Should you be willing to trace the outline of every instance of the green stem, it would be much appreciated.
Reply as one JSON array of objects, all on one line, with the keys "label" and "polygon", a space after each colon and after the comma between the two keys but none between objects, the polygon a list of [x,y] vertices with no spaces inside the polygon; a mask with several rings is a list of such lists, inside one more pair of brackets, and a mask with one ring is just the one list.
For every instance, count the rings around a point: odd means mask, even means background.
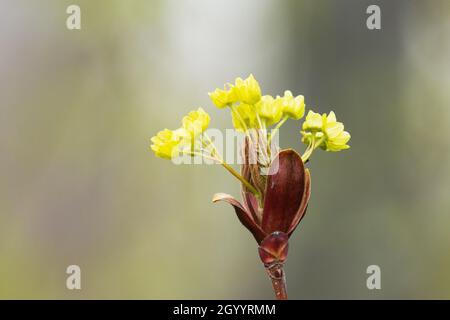
[{"label": "green stem", "polygon": [[259,129],[263,130],[264,126],[263,127],[263,122],[262,122],[260,117],[257,111],[256,112],[256,108],[253,104],[253,107],[255,110],[257,120],[259,128]]},{"label": "green stem", "polygon": [[310,157],[315,149],[317,149],[322,143],[325,139],[325,136],[323,136],[318,140],[316,142],[316,138],[313,134],[311,142],[308,147],[304,153],[301,157],[303,162],[305,163]]},{"label": "green stem", "polygon": [[223,162],[219,163],[235,177],[243,183],[256,197],[260,198],[260,192],[252,185],[242,176],[229,165],[227,163]]},{"label": "green stem", "polygon": [[209,157],[205,155],[204,156],[208,158],[213,159],[218,162],[228,171],[235,177],[240,181],[254,194],[259,198],[260,198],[260,192],[241,175],[228,164],[223,160],[214,144],[210,138],[206,133],[203,133],[204,137],[206,138],[213,149],[215,158]]},{"label": "green stem", "polygon": [[[205,137],[211,147],[212,147],[214,154],[210,153],[213,155],[216,155],[222,162],[223,160],[217,149],[215,145],[212,141],[210,137],[204,131],[203,136],[204,137]],[[205,148],[209,147],[207,146],[209,145],[205,143],[203,139],[202,138],[202,143]]]},{"label": "green stem", "polygon": [[272,138],[277,132],[282,125],[286,122],[289,117],[287,116],[285,116],[275,127],[269,134],[268,140],[268,144],[270,145]]},{"label": "green stem", "polygon": [[181,151],[182,154],[185,154],[191,156],[198,156],[215,161],[221,162],[219,160],[219,159],[205,155],[205,154],[199,152],[187,151]]},{"label": "green stem", "polygon": [[234,105],[230,105],[231,110],[236,114],[244,129],[244,131],[246,134],[247,135],[248,128],[247,127],[245,122],[242,118],[239,112],[236,110],[236,106]]}]

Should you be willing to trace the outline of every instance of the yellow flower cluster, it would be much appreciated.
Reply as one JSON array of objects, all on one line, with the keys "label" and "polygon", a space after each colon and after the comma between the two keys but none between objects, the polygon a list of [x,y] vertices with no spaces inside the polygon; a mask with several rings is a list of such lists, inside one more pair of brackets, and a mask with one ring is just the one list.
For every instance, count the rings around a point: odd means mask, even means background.
[{"label": "yellow flower cluster", "polygon": [[[239,131],[246,132],[251,129],[258,129],[259,139],[267,140],[262,144],[268,146],[273,135],[287,119],[299,120],[305,115],[305,101],[302,95],[294,96],[291,91],[285,91],[283,96],[262,95],[260,85],[252,74],[245,79],[237,78],[233,84],[226,84],[223,89],[217,89],[209,94],[212,101],[218,108],[230,108],[234,127]],[[210,117],[202,108],[198,108],[183,118],[181,127],[173,131],[168,129],[161,131],[151,139],[152,143],[151,148],[158,157],[170,159],[177,156],[181,153],[193,155],[204,153],[206,144],[213,144],[205,132],[209,125]],[[315,149],[319,147],[328,151],[340,151],[349,148],[350,134],[344,130],[344,125],[336,120],[334,112],[327,114],[321,114],[309,111],[302,126],[302,141],[309,146],[302,157],[303,161],[307,161]],[[274,131],[269,134],[266,129],[274,125]],[[206,143],[197,139],[201,135],[207,139]],[[213,157],[219,159],[215,149]],[[271,154],[270,149],[261,154]],[[212,154],[203,154],[203,155],[211,158]]]},{"label": "yellow flower cluster", "polygon": [[301,133],[303,137],[302,141],[309,145],[313,145],[313,148],[320,147],[327,151],[332,151],[336,152],[350,148],[347,144],[351,137],[349,133],[345,131],[343,123],[337,121],[335,114],[332,110],[328,115],[324,114],[321,115],[312,111],[309,111],[303,124]]},{"label": "yellow flower cluster", "polygon": [[190,150],[194,143],[196,138],[208,128],[210,120],[210,117],[201,107],[196,110],[192,111],[182,119],[182,126],[175,130],[165,129],[157,133],[158,134],[150,139],[152,143],[151,148],[155,153],[155,155],[162,158],[171,159],[177,157],[183,150],[183,148],[187,148]]},{"label": "yellow flower cluster", "polygon": [[303,117],[305,109],[304,97],[300,95],[295,98],[290,91],[286,91],[283,97],[278,96],[275,98],[269,95],[262,96],[259,84],[254,77],[251,75],[244,80],[240,78],[236,79],[234,84],[229,84],[225,85],[224,89],[217,89],[209,94],[212,101],[218,108],[230,107],[232,112],[232,119],[234,127],[240,131],[246,131],[250,129],[263,129],[276,124],[289,118],[297,120]]}]

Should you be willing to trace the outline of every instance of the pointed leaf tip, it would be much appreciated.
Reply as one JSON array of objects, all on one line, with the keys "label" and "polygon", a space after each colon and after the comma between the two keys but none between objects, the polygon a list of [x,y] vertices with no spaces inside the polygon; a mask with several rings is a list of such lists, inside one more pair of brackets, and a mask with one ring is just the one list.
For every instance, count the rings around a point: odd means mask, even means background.
[{"label": "pointed leaf tip", "polygon": [[224,201],[230,204],[234,207],[236,215],[240,221],[253,235],[258,243],[259,243],[264,239],[266,235],[260,227],[254,220],[250,212],[242,206],[240,202],[236,199],[230,195],[223,193],[218,193],[214,195],[212,200],[214,203],[220,201]]}]

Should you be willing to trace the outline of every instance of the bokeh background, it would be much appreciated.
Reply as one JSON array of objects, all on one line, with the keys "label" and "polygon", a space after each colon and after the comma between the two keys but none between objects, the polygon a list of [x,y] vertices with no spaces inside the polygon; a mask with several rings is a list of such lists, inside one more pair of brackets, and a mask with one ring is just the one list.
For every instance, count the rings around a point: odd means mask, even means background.
[{"label": "bokeh background", "polygon": [[[239,184],[219,166],[178,166],[154,156],[149,150],[149,138],[164,127],[176,128],[185,112],[202,105],[211,115],[213,128],[228,128],[231,124],[229,112],[214,108],[206,93],[239,76],[256,75],[265,93],[276,95],[287,89],[306,96],[306,103],[322,113],[333,109],[352,134],[350,151],[335,153],[316,152],[310,164],[314,188],[307,215],[291,239],[289,260],[286,267],[290,298],[386,299],[450,298],[450,19],[450,2],[446,0],[423,1],[415,0],[378,1],[352,0],[218,0],[139,0],[55,1],[0,0],[0,298],[28,298],[222,299],[273,298],[272,287],[261,265],[253,238],[239,223],[230,206],[210,203],[214,192],[225,192],[239,196]],[[302,151],[298,122],[290,121],[281,130],[281,145]],[[66,30],[66,7],[72,3],[82,6],[82,30]],[[377,3],[382,9],[382,30],[373,32],[366,28],[366,7]],[[366,267],[374,263],[382,267],[382,291],[366,289]],[[67,265],[78,264],[82,271],[82,291],[66,290]]]}]

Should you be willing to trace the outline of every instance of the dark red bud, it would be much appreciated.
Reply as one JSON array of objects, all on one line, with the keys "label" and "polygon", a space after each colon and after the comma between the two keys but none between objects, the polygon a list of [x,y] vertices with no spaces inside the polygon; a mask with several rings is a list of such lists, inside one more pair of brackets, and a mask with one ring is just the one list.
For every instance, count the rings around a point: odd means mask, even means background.
[{"label": "dark red bud", "polygon": [[266,237],[261,243],[258,250],[261,259],[265,266],[268,266],[277,263],[283,263],[286,261],[288,253],[288,240],[289,238],[287,234],[283,232],[276,231]]}]

